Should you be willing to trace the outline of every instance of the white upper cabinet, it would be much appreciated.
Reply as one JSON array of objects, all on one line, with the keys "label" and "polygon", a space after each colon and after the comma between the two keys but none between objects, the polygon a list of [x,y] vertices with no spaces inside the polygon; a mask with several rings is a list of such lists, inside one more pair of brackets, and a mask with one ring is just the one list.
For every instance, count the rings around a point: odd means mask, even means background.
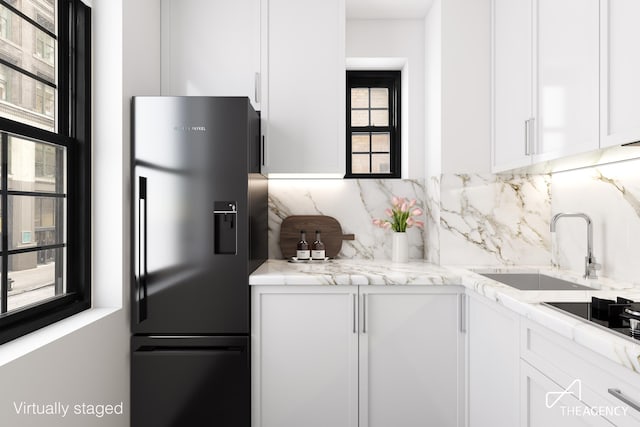
[{"label": "white upper cabinet", "polygon": [[533,89],[532,70],[532,10],[531,0],[492,0],[492,60],[493,64],[492,75],[493,96],[492,101],[492,166],[493,172],[526,166],[531,163],[531,131],[533,116],[532,93]]},{"label": "white upper cabinet", "polygon": [[493,94],[492,117],[492,171],[499,172],[599,148],[599,0],[492,0],[493,34],[492,42],[493,68],[492,90]]},{"label": "white upper cabinet", "polygon": [[537,108],[535,132],[537,145],[534,149],[534,162],[550,160],[599,148],[599,0],[536,0],[537,11],[534,15],[537,19],[537,36],[533,46],[537,53]]},{"label": "white upper cabinet", "polygon": [[600,144],[602,148],[626,143],[640,141],[640,27],[637,22],[640,15],[640,0],[601,0],[601,7],[601,137]]},{"label": "white upper cabinet", "polygon": [[260,95],[260,0],[162,0],[161,51],[162,55],[161,74],[162,94],[178,96],[246,96],[250,98],[254,108],[260,109],[259,99]]},{"label": "white upper cabinet", "polygon": [[320,173],[345,174],[345,0],[262,0],[262,38],[263,58],[262,67],[264,74],[262,124],[266,158],[263,167],[263,173]]}]

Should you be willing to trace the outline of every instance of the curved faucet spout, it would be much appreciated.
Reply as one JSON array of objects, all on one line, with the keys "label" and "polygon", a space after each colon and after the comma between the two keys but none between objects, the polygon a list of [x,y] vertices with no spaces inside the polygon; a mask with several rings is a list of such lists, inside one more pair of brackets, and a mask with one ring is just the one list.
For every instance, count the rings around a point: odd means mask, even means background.
[{"label": "curved faucet spout", "polygon": [[555,233],[557,221],[561,218],[566,217],[575,217],[585,219],[587,226],[587,254],[585,258],[585,272],[584,277],[587,278],[594,279],[598,277],[596,271],[602,267],[597,263],[593,253],[593,229],[591,217],[583,213],[558,213],[552,217],[550,224],[550,232]]}]

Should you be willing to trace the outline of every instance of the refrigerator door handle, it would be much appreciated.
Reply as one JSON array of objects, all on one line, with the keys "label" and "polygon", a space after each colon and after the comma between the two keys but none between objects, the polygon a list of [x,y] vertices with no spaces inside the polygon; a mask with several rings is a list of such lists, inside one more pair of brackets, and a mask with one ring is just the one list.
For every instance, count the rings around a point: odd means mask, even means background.
[{"label": "refrigerator door handle", "polygon": [[187,352],[204,353],[226,353],[224,352],[241,353],[246,352],[246,348],[237,346],[144,346],[134,351],[140,352],[160,354],[161,353]]},{"label": "refrigerator door handle", "polygon": [[147,227],[147,178],[140,175],[139,180],[138,215],[138,286],[137,292],[138,300],[138,322],[146,321],[147,315]]}]

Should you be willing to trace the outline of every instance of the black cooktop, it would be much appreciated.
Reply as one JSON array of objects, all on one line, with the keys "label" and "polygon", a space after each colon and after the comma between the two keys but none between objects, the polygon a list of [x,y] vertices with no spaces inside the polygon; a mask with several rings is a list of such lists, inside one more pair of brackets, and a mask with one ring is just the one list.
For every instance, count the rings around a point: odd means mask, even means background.
[{"label": "black cooktop", "polygon": [[622,335],[635,341],[640,341],[640,336],[632,336],[629,320],[622,316],[624,309],[635,301],[629,299],[618,297],[614,300],[592,297],[592,302],[551,302],[543,303],[570,314],[605,328]]}]

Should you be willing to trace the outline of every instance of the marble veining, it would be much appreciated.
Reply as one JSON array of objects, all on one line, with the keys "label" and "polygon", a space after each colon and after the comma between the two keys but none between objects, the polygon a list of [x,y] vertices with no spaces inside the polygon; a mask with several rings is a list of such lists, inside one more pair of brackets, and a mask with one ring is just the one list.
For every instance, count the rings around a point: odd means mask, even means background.
[{"label": "marble veining", "polygon": [[441,181],[440,176],[432,176],[426,180],[425,193],[426,197],[425,206],[426,214],[425,231],[427,229],[425,243],[425,260],[432,263],[440,264],[440,222],[441,218],[440,209],[441,200],[440,195],[440,189]]},{"label": "marble veining", "polygon": [[[371,221],[375,218],[383,218],[385,209],[390,206],[390,198],[395,195],[419,200],[417,206],[426,211],[425,202],[425,180],[299,180],[270,180],[269,185],[269,258],[282,258],[278,243],[280,225],[283,219],[290,215],[326,215],[334,217],[341,223],[344,233],[355,233],[355,241],[344,241],[338,257],[344,259],[390,259],[391,249],[391,233],[374,226]],[[409,240],[409,256],[413,259],[425,259],[425,240],[430,230],[421,230],[414,227],[407,231]]]},{"label": "marble veining", "polygon": [[468,292],[474,292],[591,350],[635,372],[640,372],[640,343],[622,337],[549,307],[541,305],[541,301],[589,301],[592,296],[607,298],[624,297],[640,301],[640,289],[631,284],[607,279],[589,280],[580,278],[576,273],[543,267],[526,269],[597,287],[589,291],[521,291],[478,274],[476,272],[520,272],[522,268],[500,267],[467,269],[460,267],[445,267],[418,260],[400,264],[395,264],[387,260],[335,260],[325,263],[289,263],[284,260],[268,260],[250,276],[250,284],[271,286],[278,285],[325,285],[398,286],[402,285],[421,286],[461,286]]},{"label": "marble veining", "polygon": [[439,213],[440,217],[440,262],[444,264],[466,264],[470,263],[492,265],[538,264],[548,263],[550,259],[550,237],[549,233],[550,205],[550,175],[529,175],[451,174],[442,176]]},{"label": "marble veining", "polygon": [[[640,283],[640,237],[640,177],[637,172],[640,165],[640,160],[636,159],[602,166],[553,174],[551,204],[553,213],[564,212],[583,212],[590,216],[593,222],[594,253],[598,262],[602,265],[601,275],[625,281]],[[584,258],[586,251],[584,222],[576,221],[565,221],[558,225],[554,254],[556,254],[559,266],[566,269],[580,271],[584,269]]]}]

